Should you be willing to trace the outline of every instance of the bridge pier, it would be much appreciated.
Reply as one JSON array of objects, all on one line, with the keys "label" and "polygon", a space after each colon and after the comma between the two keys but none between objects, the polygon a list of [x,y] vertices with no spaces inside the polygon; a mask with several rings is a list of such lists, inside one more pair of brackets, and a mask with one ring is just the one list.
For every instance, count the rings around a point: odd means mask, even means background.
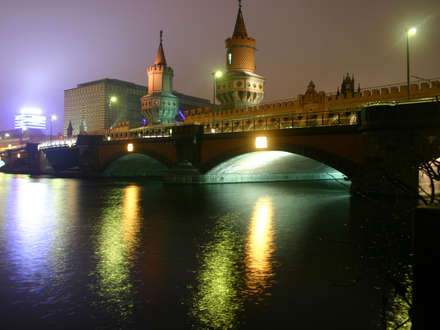
[{"label": "bridge pier", "polygon": [[363,163],[359,164],[357,169],[351,179],[352,183],[351,192],[369,195],[389,195],[394,196],[403,195],[416,198],[418,194],[418,186],[419,166],[421,162],[431,160],[439,149],[438,143],[429,138],[430,133],[434,137],[439,135],[439,130],[436,126],[440,118],[439,113],[439,104],[435,103],[420,109],[417,104],[401,105],[397,111],[396,107],[385,105],[370,107],[360,111],[361,123],[360,130],[364,137],[365,146]]},{"label": "bridge pier", "polygon": [[404,161],[389,163],[378,157],[369,159],[366,163],[359,167],[356,174],[351,177],[351,193],[366,195],[381,195],[396,196],[417,197],[418,189],[418,167],[413,163]]},{"label": "bridge pier", "polygon": [[102,145],[103,136],[99,135],[79,135],[77,141],[78,155],[77,157],[78,161],[78,165],[80,169],[81,175],[85,177],[95,177],[99,176],[103,169],[100,160],[100,153],[99,151],[101,143]]}]

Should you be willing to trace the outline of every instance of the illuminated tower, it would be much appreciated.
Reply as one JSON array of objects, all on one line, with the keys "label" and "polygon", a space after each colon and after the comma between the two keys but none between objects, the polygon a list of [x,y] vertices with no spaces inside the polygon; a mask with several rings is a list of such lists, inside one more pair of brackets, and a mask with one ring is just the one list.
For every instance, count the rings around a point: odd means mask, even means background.
[{"label": "illuminated tower", "polygon": [[257,105],[262,102],[264,95],[264,77],[260,76],[255,73],[255,60],[256,42],[254,38],[248,36],[242,13],[242,9],[241,0],[239,0],[239,7],[234,30],[232,37],[225,40],[226,52],[226,72],[223,77],[216,80],[216,95],[221,104],[223,109],[234,108],[240,108]]},{"label": "illuminated tower", "polygon": [[343,78],[343,81],[341,85],[341,92],[346,98],[347,94],[352,95],[355,93],[355,85],[354,76],[353,74],[351,79],[348,72],[345,78]]},{"label": "illuminated tower", "polygon": [[141,108],[143,114],[147,120],[147,125],[154,125],[166,123],[174,123],[175,118],[178,113],[178,98],[172,93],[173,69],[167,65],[162,43],[162,31],[160,31],[160,43],[154,65],[147,68],[148,82],[148,94],[141,98]]}]

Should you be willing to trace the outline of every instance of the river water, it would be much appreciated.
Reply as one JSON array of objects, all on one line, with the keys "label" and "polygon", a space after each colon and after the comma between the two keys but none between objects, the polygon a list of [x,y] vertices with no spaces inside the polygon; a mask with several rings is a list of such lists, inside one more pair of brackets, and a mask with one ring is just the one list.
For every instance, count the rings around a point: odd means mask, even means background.
[{"label": "river water", "polygon": [[377,324],[381,298],[362,266],[362,244],[355,218],[360,209],[372,209],[368,202],[351,198],[346,184],[330,181],[179,186],[147,181],[128,181],[63,179],[0,174],[0,301],[2,328],[125,328],[159,329],[238,328],[243,329],[272,328],[311,329],[375,329]]}]

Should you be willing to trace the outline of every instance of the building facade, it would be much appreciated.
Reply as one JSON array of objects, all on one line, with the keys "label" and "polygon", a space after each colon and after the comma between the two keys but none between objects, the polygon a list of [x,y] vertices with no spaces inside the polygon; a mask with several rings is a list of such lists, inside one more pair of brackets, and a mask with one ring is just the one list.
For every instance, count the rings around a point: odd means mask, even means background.
[{"label": "building facade", "polygon": [[105,79],[78,84],[76,88],[70,89],[64,91],[64,125],[65,135],[67,135],[67,129],[71,124],[73,136],[82,133],[98,133],[113,126],[119,122],[129,121],[132,127],[142,126],[142,115],[140,111],[140,97],[146,94],[147,87],[120,80],[107,78]]},{"label": "building facade", "polygon": [[226,73],[220,78],[216,78],[216,98],[221,102],[221,109],[238,109],[248,107],[255,106],[261,103],[264,97],[264,77],[255,73],[255,60],[256,42],[254,38],[248,36],[242,12],[241,0],[240,0],[237,17],[232,37],[225,40],[226,54]]}]

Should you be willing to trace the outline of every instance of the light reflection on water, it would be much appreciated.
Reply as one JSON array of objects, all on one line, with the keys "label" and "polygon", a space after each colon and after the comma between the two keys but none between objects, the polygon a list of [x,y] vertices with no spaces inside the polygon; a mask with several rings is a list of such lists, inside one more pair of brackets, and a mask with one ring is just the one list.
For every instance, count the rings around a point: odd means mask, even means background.
[{"label": "light reflection on water", "polygon": [[7,248],[10,252],[10,260],[16,268],[16,276],[25,282],[34,281],[42,286],[32,289],[34,292],[44,288],[45,282],[51,275],[51,264],[49,263],[56,221],[53,215],[53,209],[47,206],[53,204],[53,196],[50,192],[50,188],[46,184],[30,180],[26,178],[20,178],[12,183],[17,186],[15,186],[8,203],[8,214],[15,220],[7,223],[7,233],[10,244]]},{"label": "light reflection on water", "polygon": [[239,268],[240,257],[242,248],[241,239],[234,226],[237,221],[237,215],[227,215],[217,219],[215,226],[209,235],[209,242],[201,249],[201,265],[197,275],[198,285],[193,300],[192,314],[197,320],[203,328],[230,328],[234,327],[238,313],[243,307],[243,302],[239,292],[240,279]]},{"label": "light reflection on water", "polygon": [[246,282],[249,293],[253,295],[259,295],[271,285],[269,279],[274,276],[272,255],[274,252],[274,233],[272,224],[273,216],[272,199],[269,197],[260,197],[255,204],[254,210],[250,224],[248,241],[246,247]]},{"label": "light reflection on water", "polygon": [[[273,214],[272,201],[271,197],[261,197],[256,201],[252,216],[249,222],[248,235],[247,239],[241,236],[236,225],[240,222],[241,215],[231,214],[216,219],[216,225],[207,234],[208,241],[201,250],[201,264],[198,274],[198,286],[193,298],[193,314],[203,327],[214,328],[233,328],[239,326],[238,313],[243,309],[245,296],[251,296],[258,300],[263,300],[262,294],[271,286],[270,279],[274,276],[272,255],[274,251]],[[245,277],[241,270],[244,261]],[[243,284],[241,278],[245,279]]]},{"label": "light reflection on water", "polygon": [[[338,324],[340,329],[349,329],[352,324],[365,324],[361,329],[367,329],[371,314],[365,312],[373,302],[364,287],[342,288],[329,287],[327,277],[337,265],[346,264],[347,258],[336,254],[327,257],[332,240],[352,240],[348,227],[350,202],[348,193],[337,184],[321,183],[289,183],[193,186],[169,186],[147,182],[119,182],[34,178],[0,175],[0,273],[0,313],[10,313],[16,323],[20,315],[35,315],[23,328],[48,328],[61,324],[66,328],[79,328],[75,321],[80,320],[85,328],[202,328],[233,328],[254,329],[261,325],[267,328],[275,328],[286,320],[302,329],[313,323],[316,329],[328,324]],[[321,318],[311,318],[317,309]],[[273,325],[273,317],[280,323]]]},{"label": "light reflection on water", "polygon": [[[107,302],[107,307],[110,311],[118,314],[123,320],[129,316],[133,311],[133,305],[132,284],[130,280],[130,267],[135,260],[129,260],[134,258],[133,251],[137,244],[140,227],[141,219],[139,215],[139,202],[140,186],[130,185],[125,188],[122,197],[118,189],[109,194],[108,204],[101,219],[101,225],[96,240],[95,258],[97,259],[97,264],[96,268],[98,283],[97,289],[99,296]],[[94,272],[90,275],[94,276]],[[95,302],[98,304],[103,302]]]}]

